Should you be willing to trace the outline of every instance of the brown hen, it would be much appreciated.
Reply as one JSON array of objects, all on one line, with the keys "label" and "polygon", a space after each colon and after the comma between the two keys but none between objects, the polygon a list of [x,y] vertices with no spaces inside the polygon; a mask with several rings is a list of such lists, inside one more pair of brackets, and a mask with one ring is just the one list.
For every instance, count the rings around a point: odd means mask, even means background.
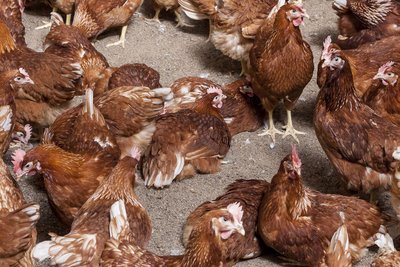
[{"label": "brown hen", "polygon": [[16,107],[14,99],[16,93],[17,87],[27,83],[33,83],[29,76],[23,68],[17,70],[13,70],[7,71],[0,73],[0,156],[3,156],[7,151],[12,138],[12,135],[14,130],[16,118]]},{"label": "brown hen", "polygon": [[389,234],[385,233],[378,233],[375,239],[375,243],[380,249],[379,248],[379,253],[373,261],[371,265],[373,267],[397,267],[400,261],[400,251],[397,251],[394,246],[392,237]]},{"label": "brown hen", "polygon": [[291,134],[298,143],[299,141],[295,134],[305,134],[294,129],[292,122],[291,111],[294,107],[304,88],[310,80],[314,69],[313,62],[313,55],[309,45],[303,39],[299,27],[303,22],[303,18],[308,16],[301,5],[287,4],[280,8],[276,15],[272,30],[267,20],[261,27],[256,36],[255,42],[250,52],[250,58],[252,85],[254,92],[260,99],[269,116],[269,129],[264,131],[261,135],[270,135],[272,139],[272,146],[275,142],[275,134],[280,132],[275,128],[273,120],[273,111],[279,101],[283,100],[287,113],[288,120],[283,138]]},{"label": "brown hen", "polygon": [[221,1],[199,0],[180,0],[178,1],[186,15],[191,18],[196,20],[209,18],[210,22],[210,39],[216,48],[226,55],[235,60],[241,61],[242,65],[242,74],[247,73],[247,63],[249,59],[249,52],[253,44],[256,33],[261,24],[266,20],[270,12],[277,3],[277,0],[253,0],[249,1],[233,0]]},{"label": "brown hen", "polygon": [[64,236],[58,236],[55,234],[51,234],[51,241],[44,241],[35,246],[33,253],[33,257],[40,260],[47,258],[51,258],[52,263],[61,266],[98,266],[105,243],[110,237],[110,233],[109,228],[113,230],[111,234],[119,229],[120,224],[112,218],[110,223],[110,208],[112,214],[118,214],[123,213],[129,226],[128,233],[126,237],[127,242],[134,242],[142,247],[146,247],[151,235],[151,224],[149,216],[146,210],[140,203],[134,191],[136,166],[140,157],[140,153],[138,149],[132,150],[131,155],[124,158],[116,165],[109,176],[103,180],[92,196],[88,199],[76,215],[76,217],[68,234]]},{"label": "brown hen", "polygon": [[109,81],[108,89],[110,90],[114,88],[125,86],[146,87],[153,89],[162,87],[160,83],[160,76],[158,72],[154,69],[144,64],[135,63],[137,64],[126,64],[116,68],[113,68],[113,71]]},{"label": "brown hen", "polygon": [[171,89],[174,94],[174,99],[168,103],[166,108],[167,112],[176,112],[185,108],[192,108],[195,101],[204,96],[207,92],[207,88],[216,88],[221,89],[225,96],[227,97],[223,99],[223,104],[221,110],[221,114],[228,126],[230,132],[232,136],[242,132],[250,131],[254,131],[260,128],[263,122],[264,112],[259,100],[253,93],[250,83],[245,79],[241,79],[226,85],[222,86],[207,79],[196,77],[184,77],[173,82]]},{"label": "brown hen", "polygon": [[[101,114],[93,105],[92,99],[89,97],[86,104],[76,118],[72,129],[68,129],[68,138],[62,143],[58,139],[54,129],[47,132],[42,144],[25,153],[23,150],[17,150],[14,155],[14,171],[19,178],[25,175],[33,175],[38,172],[43,174],[45,187],[51,204],[57,215],[65,224],[70,225],[79,209],[93,193],[104,178],[108,176],[112,169],[117,163],[120,156],[120,151],[113,136],[108,130],[104,120]],[[62,146],[65,150],[56,145]]]},{"label": "brown hen", "polygon": [[108,46],[121,44],[125,48],[125,36],[128,24],[135,11],[140,7],[143,1],[141,0],[77,0],[73,23],[72,25],[77,27],[84,33],[87,38],[95,38],[108,29],[123,26],[119,42],[107,45]]},{"label": "brown hen", "polygon": [[29,122],[39,127],[48,127],[55,119],[59,115],[64,111],[77,104],[80,100],[75,98],[75,87],[82,74],[82,70],[80,65],[72,60],[63,58],[52,54],[43,52],[41,53],[28,49],[21,49],[17,47],[6,25],[0,22],[0,72],[11,69],[24,68],[29,74],[35,84],[26,84],[20,87],[16,96],[17,114],[17,121],[22,124]]},{"label": "brown hen", "polygon": [[268,182],[261,180],[238,180],[226,187],[226,192],[214,200],[205,202],[195,209],[188,217],[185,224],[183,234],[183,242],[186,247],[188,245],[190,236],[196,224],[203,222],[204,218],[207,218],[207,214],[214,211],[225,207],[231,203],[237,202],[243,207],[243,215],[242,219],[245,235],[236,235],[229,239],[227,242],[230,249],[230,258],[236,261],[258,257],[261,253],[261,245],[256,235],[258,212],[259,206],[264,194],[268,193],[270,184]]},{"label": "brown hen", "polygon": [[376,41],[392,35],[399,35],[400,31],[397,26],[400,22],[400,2],[393,0],[335,0],[332,7],[336,10],[339,17],[338,24],[340,35],[337,41],[340,46],[345,49],[350,49],[355,48],[362,44]]},{"label": "brown hen", "polygon": [[381,117],[360,99],[354,86],[352,71],[347,57],[337,55],[324,65],[327,75],[326,82],[319,93],[314,114],[314,124],[317,137],[326,154],[347,185],[349,189],[368,193],[373,189],[384,188],[391,184],[400,158],[397,151],[400,144],[400,127]]},{"label": "brown hen", "polygon": [[324,40],[324,48],[318,68],[318,84],[321,89],[326,80],[327,72],[327,68],[324,67],[332,61],[337,55],[344,55],[348,60],[353,75],[354,85],[357,95],[361,98],[370,87],[374,85],[374,78],[378,70],[382,65],[391,60],[400,62],[400,51],[396,45],[400,40],[400,36],[394,36],[383,39],[370,44],[363,45],[355,49],[347,50],[341,50],[337,44],[331,42],[330,35]]},{"label": "brown hen", "polygon": [[[126,219],[121,221],[121,228],[117,235],[107,242],[102,257],[102,266],[132,266],[143,267],[148,266],[171,267],[209,267],[232,266],[237,262],[237,259],[232,259],[230,256],[231,245],[236,246],[229,241],[239,235],[244,235],[245,233],[242,223],[243,210],[240,204],[236,202],[215,210],[211,211],[205,215],[202,221],[194,225],[184,255],[176,256],[158,256],[144,249],[137,245],[126,240],[126,230],[129,226]],[[113,213],[110,217],[113,218]]]},{"label": "brown hen", "polygon": [[25,37],[25,28],[22,22],[22,15],[24,8],[24,6],[21,0],[2,0],[0,7],[0,21],[2,21],[6,24],[10,31],[13,38],[18,46],[22,47],[26,47]]},{"label": "brown hen", "polygon": [[178,112],[161,115],[156,120],[156,129],[153,135],[151,142],[144,155],[142,170],[143,176],[145,180],[145,184],[149,187],[163,188],[165,186],[170,185],[175,178],[181,179],[192,177],[196,172],[201,173],[217,173],[220,169],[220,159],[226,155],[230,146],[231,135],[220,113],[219,108],[221,108],[223,95],[221,90],[213,89],[215,93],[209,93],[195,103],[194,109],[185,109]]},{"label": "brown hen", "polygon": [[325,261],[325,255],[332,237],[340,225],[340,219],[339,212],[343,212],[346,218],[345,225],[348,231],[350,252],[353,260],[359,259],[366,251],[366,247],[373,244],[370,238],[377,233],[383,221],[377,208],[373,205],[357,198],[339,195],[323,194],[319,192],[304,188],[301,173],[301,161],[294,146],[292,152],[282,160],[278,172],[272,179],[269,193],[264,195],[259,211],[258,232],[266,244],[285,256],[299,263],[314,266],[322,266]]},{"label": "brown hen", "polygon": [[31,267],[35,266],[31,254],[31,250],[36,242],[37,234],[35,226],[38,221],[40,216],[39,211],[39,205],[33,203],[27,204],[18,185],[11,175],[6,164],[0,158],[0,229],[2,229],[0,236],[0,266],[22,266]]}]

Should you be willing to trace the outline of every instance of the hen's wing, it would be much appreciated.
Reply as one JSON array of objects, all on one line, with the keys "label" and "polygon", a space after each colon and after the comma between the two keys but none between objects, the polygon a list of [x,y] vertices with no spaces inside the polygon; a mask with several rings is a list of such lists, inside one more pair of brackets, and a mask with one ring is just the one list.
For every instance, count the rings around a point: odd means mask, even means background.
[{"label": "hen's wing", "polygon": [[40,216],[39,211],[39,204],[27,204],[16,210],[10,213],[5,216],[0,216],[0,226],[2,230],[0,237],[0,258],[4,258],[11,257],[28,249],[31,244],[32,246],[33,240],[32,231],[34,230],[35,226],[38,221]]},{"label": "hen's wing", "polygon": [[176,113],[168,114],[160,116],[156,122],[156,129],[151,142],[145,153],[143,164],[143,173],[146,185],[149,186],[162,187],[171,183],[173,179],[182,172],[186,161],[204,158],[214,158],[223,157],[228,151],[230,144],[230,136],[225,124],[215,117],[205,114],[200,114],[190,110],[183,110]]},{"label": "hen's wing", "polygon": [[12,134],[15,123],[15,115],[16,117],[15,108],[15,104],[14,107],[11,105],[7,105],[3,106],[0,106],[0,151],[1,155],[4,155],[8,149],[11,139],[11,134]]},{"label": "hen's wing", "polygon": [[25,28],[22,22],[22,17],[21,8],[18,0],[3,0],[0,9],[0,20],[4,22],[10,30],[11,34],[18,46],[22,47],[26,47],[26,44],[24,36],[25,34]]}]

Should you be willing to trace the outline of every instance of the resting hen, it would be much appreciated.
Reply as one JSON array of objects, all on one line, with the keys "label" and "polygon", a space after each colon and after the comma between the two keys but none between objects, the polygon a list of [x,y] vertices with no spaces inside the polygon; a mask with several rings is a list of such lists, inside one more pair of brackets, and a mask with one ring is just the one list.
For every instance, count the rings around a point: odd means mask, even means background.
[{"label": "resting hen", "polygon": [[111,76],[109,80],[108,89],[111,89],[124,86],[147,87],[151,89],[160,88],[162,87],[160,83],[160,76],[158,72],[154,69],[144,64],[135,63],[137,64],[126,64],[116,68],[114,68]]},{"label": "resting hen", "polygon": [[236,261],[243,259],[248,259],[258,257],[261,253],[261,246],[260,242],[256,236],[257,221],[258,215],[258,209],[264,194],[268,192],[270,184],[268,182],[261,180],[238,180],[226,187],[226,192],[214,200],[205,202],[195,209],[188,217],[184,227],[183,242],[186,247],[189,241],[190,236],[196,224],[201,223],[208,213],[213,212],[218,209],[224,208],[231,203],[236,202],[242,206],[243,212],[242,220],[245,233],[244,235],[236,235],[228,240],[230,249],[230,257]]},{"label": "resting hen", "polygon": [[373,244],[370,238],[377,233],[383,221],[377,208],[373,205],[363,200],[353,197],[325,194],[305,188],[301,176],[301,161],[294,146],[292,152],[282,160],[278,171],[272,179],[269,192],[265,194],[259,210],[258,231],[265,244],[287,257],[299,263],[314,266],[321,266],[325,260],[325,254],[328,248],[331,238],[340,225],[339,211],[344,213],[350,244],[350,253],[353,260],[359,259],[366,251],[366,247]]},{"label": "resting hen", "polygon": [[95,38],[110,28],[119,27],[123,26],[119,42],[113,43],[106,46],[117,45],[121,45],[125,48],[125,37],[128,23],[136,10],[140,7],[143,1],[141,0],[100,0],[102,1],[94,0],[76,0],[76,8],[72,25],[80,29],[84,33],[87,38]]},{"label": "resting hen", "polygon": [[254,131],[260,128],[263,122],[264,112],[259,100],[253,93],[251,85],[247,79],[240,79],[231,83],[222,86],[207,79],[196,77],[184,77],[172,82],[171,89],[174,94],[174,99],[167,104],[166,111],[169,112],[176,112],[185,108],[192,108],[195,101],[204,96],[207,92],[207,88],[218,88],[227,96],[223,100],[223,104],[221,110],[221,114],[228,126],[230,132],[232,136],[242,132],[250,131]]},{"label": "resting hen", "polygon": [[31,251],[36,241],[37,235],[35,226],[38,221],[40,216],[39,211],[39,205],[33,203],[27,204],[19,187],[11,175],[6,164],[0,158],[0,227],[2,230],[0,233],[0,266],[23,266],[32,267],[34,266],[34,262],[31,256]]},{"label": "resting hen", "polygon": [[387,233],[383,234],[384,233],[378,233],[375,238],[375,243],[379,248],[379,252],[378,256],[374,259],[371,265],[373,267],[392,267],[397,266],[400,261],[400,251],[397,251],[394,246],[392,237]]},{"label": "resting hen", "polygon": [[384,64],[389,61],[400,61],[400,51],[396,45],[400,40],[400,36],[394,36],[383,39],[370,44],[366,44],[361,46],[356,49],[346,50],[341,50],[337,44],[331,42],[331,38],[329,35],[324,42],[324,48],[318,68],[318,84],[321,89],[326,81],[327,72],[327,68],[323,67],[327,65],[333,59],[338,55],[345,55],[348,59],[352,71],[354,84],[357,94],[361,98],[374,84],[374,78],[378,69]]},{"label": "resting hen", "polygon": [[18,86],[28,83],[33,83],[29,76],[23,68],[17,70],[13,70],[7,71],[0,73],[0,156],[3,156],[6,152],[12,139],[12,135],[15,127],[16,115],[16,107],[14,99],[16,92]]},{"label": "resting hen", "polygon": [[376,41],[392,35],[400,35],[400,29],[398,29],[398,25],[400,22],[400,3],[395,0],[335,0],[332,7],[336,10],[339,17],[338,24],[340,35],[337,41],[341,48],[348,49],[355,48],[362,44]]},{"label": "resting hen", "polygon": [[275,128],[273,120],[273,111],[279,101],[283,100],[287,113],[288,120],[283,138],[290,135],[298,142],[297,134],[305,134],[294,129],[292,122],[291,112],[294,107],[304,88],[311,79],[314,68],[313,63],[313,55],[309,45],[303,39],[299,27],[303,22],[303,17],[309,17],[301,5],[287,4],[280,8],[276,15],[273,28],[266,22],[261,26],[256,36],[255,42],[250,52],[251,77],[252,85],[254,92],[260,99],[264,107],[268,113],[269,121],[269,128],[259,135],[270,135],[274,145],[275,141],[275,134],[280,134],[281,132]]},{"label": "resting hen", "polygon": [[4,22],[10,30],[12,36],[18,46],[22,47],[26,47],[25,36],[25,28],[22,22],[22,14],[24,9],[23,2],[19,0],[2,0],[0,8],[0,21]]},{"label": "resting hen", "polygon": [[364,102],[380,115],[391,120],[392,121],[400,126],[400,96],[399,87],[397,82],[400,72],[399,67],[393,62],[388,62],[379,68],[378,72],[373,78],[381,80],[375,85],[370,87],[363,97]]},{"label": "resting hen", "polygon": [[278,1],[276,0],[257,0],[245,1],[235,0],[221,1],[199,0],[179,0],[179,4],[182,6],[183,10],[188,17],[196,20],[209,18],[210,22],[210,39],[214,46],[224,54],[235,60],[241,61],[242,67],[242,74],[247,73],[247,65],[249,58],[249,52],[253,44],[255,35],[259,27],[267,18],[270,12]]},{"label": "resting hen", "polygon": [[174,179],[181,179],[192,177],[196,172],[201,173],[217,173],[220,169],[220,159],[226,155],[229,149],[231,137],[228,128],[221,115],[219,110],[222,106],[222,100],[224,96],[221,91],[214,88],[208,90],[216,90],[209,93],[195,103],[194,109],[185,109],[175,113],[166,114],[159,116],[156,120],[156,129],[154,133],[150,144],[144,154],[142,171],[146,186],[160,188],[171,184]]},{"label": "resting hen", "polygon": [[[101,114],[93,105],[91,94],[89,92],[86,104],[76,118],[72,128],[67,131],[68,136],[67,140],[60,144],[54,134],[54,130],[47,131],[43,139],[43,143],[25,153],[23,150],[17,150],[13,156],[14,171],[19,178],[25,175],[31,176],[37,173],[43,174],[45,187],[51,204],[57,215],[65,224],[70,225],[78,211],[85,202],[93,193],[104,178],[108,176],[112,169],[117,163],[120,156],[120,151],[113,136],[108,130],[104,120]],[[65,150],[56,145],[62,146]]]},{"label": "resting hen", "polygon": [[[107,242],[102,257],[102,266],[148,266],[171,267],[194,267],[233,266],[237,260],[230,258],[231,245],[236,246],[229,241],[239,235],[245,235],[242,219],[243,213],[241,205],[236,202],[215,210],[211,211],[204,216],[202,221],[193,226],[184,255],[174,256],[158,256],[142,248],[136,244],[128,241],[126,237],[129,232],[129,225],[127,219],[120,220],[120,227],[119,231],[110,235],[114,238]],[[115,217],[111,212],[111,220]]]},{"label": "resting hen", "polygon": [[16,96],[17,116],[17,121],[22,124],[29,122],[40,128],[49,126],[54,121],[56,117],[69,108],[77,104],[80,100],[75,97],[75,87],[81,76],[82,72],[80,65],[72,60],[63,58],[49,53],[41,53],[26,49],[20,49],[15,43],[6,25],[0,22],[0,72],[12,69],[24,68],[29,74],[35,84],[26,84],[18,88],[18,92]]},{"label": "resting hen", "polygon": [[117,230],[120,226],[119,222],[119,218],[111,219],[110,223],[110,208],[112,213],[123,213],[125,217],[126,223],[129,223],[129,233],[126,237],[127,242],[134,242],[140,246],[145,247],[150,239],[151,231],[151,224],[149,216],[146,210],[140,203],[134,191],[136,166],[140,156],[139,150],[135,149],[131,151],[131,155],[124,158],[116,165],[108,177],[106,177],[93,194],[85,203],[76,215],[76,217],[68,234],[64,236],[58,236],[55,234],[51,234],[51,241],[44,241],[35,246],[33,253],[33,257],[40,260],[50,257],[53,264],[65,266],[98,266],[105,243],[110,238],[109,227]]},{"label": "resting hen", "polygon": [[317,137],[323,149],[334,166],[346,183],[349,189],[368,193],[373,189],[384,188],[390,185],[395,174],[396,167],[400,158],[395,152],[400,145],[400,127],[378,115],[360,99],[354,86],[353,76],[349,61],[345,55],[338,55],[328,62],[323,64],[327,75],[326,82],[318,94],[316,107],[314,113],[314,124]]}]

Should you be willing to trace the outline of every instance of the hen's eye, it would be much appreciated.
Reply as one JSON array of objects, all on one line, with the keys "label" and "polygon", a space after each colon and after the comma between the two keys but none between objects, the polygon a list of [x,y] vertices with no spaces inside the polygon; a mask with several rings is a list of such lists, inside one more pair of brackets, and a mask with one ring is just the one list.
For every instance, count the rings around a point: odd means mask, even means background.
[{"label": "hen's eye", "polygon": [[292,8],[292,12],[291,10],[292,14],[296,14],[297,12],[297,10],[293,9]]},{"label": "hen's eye", "polygon": [[229,221],[224,217],[223,216],[223,221],[225,222]]},{"label": "hen's eye", "polygon": [[17,81],[21,81],[21,77],[18,77],[14,80]]},{"label": "hen's eye", "polygon": [[394,75],[395,74],[390,72],[388,73],[387,74],[388,77],[393,77]]},{"label": "hen's eye", "polygon": [[33,162],[31,162],[27,163],[24,167],[25,168],[31,168],[33,164],[31,163]]}]

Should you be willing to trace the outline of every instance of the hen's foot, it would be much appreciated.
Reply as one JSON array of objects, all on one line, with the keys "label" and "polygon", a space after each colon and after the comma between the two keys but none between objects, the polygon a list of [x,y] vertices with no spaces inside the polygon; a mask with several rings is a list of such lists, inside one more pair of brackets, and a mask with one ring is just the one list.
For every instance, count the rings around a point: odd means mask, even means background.
[{"label": "hen's foot", "polygon": [[112,43],[106,45],[106,47],[121,45],[124,49],[125,47],[125,41],[126,37],[125,39],[127,28],[127,26],[123,26],[121,33],[120,40],[116,42]]},{"label": "hen's foot", "polygon": [[192,25],[185,23],[184,19],[183,19],[180,11],[176,10],[174,11],[176,18],[177,23],[176,27],[194,27],[194,25]]},{"label": "hen's foot", "polygon": [[294,129],[293,125],[287,125],[282,127],[283,129],[287,129],[286,130],[282,137],[283,139],[290,135],[291,136],[299,143],[299,140],[296,135],[304,135],[307,133],[299,131],[298,131],[295,129]]},{"label": "hen's foot", "polygon": [[284,133],[278,130],[274,127],[266,129],[264,129],[260,134],[259,132],[258,136],[262,136],[269,135],[271,137],[272,141],[272,143],[270,145],[271,148],[274,148],[276,139],[275,136],[277,134],[282,134]]}]

